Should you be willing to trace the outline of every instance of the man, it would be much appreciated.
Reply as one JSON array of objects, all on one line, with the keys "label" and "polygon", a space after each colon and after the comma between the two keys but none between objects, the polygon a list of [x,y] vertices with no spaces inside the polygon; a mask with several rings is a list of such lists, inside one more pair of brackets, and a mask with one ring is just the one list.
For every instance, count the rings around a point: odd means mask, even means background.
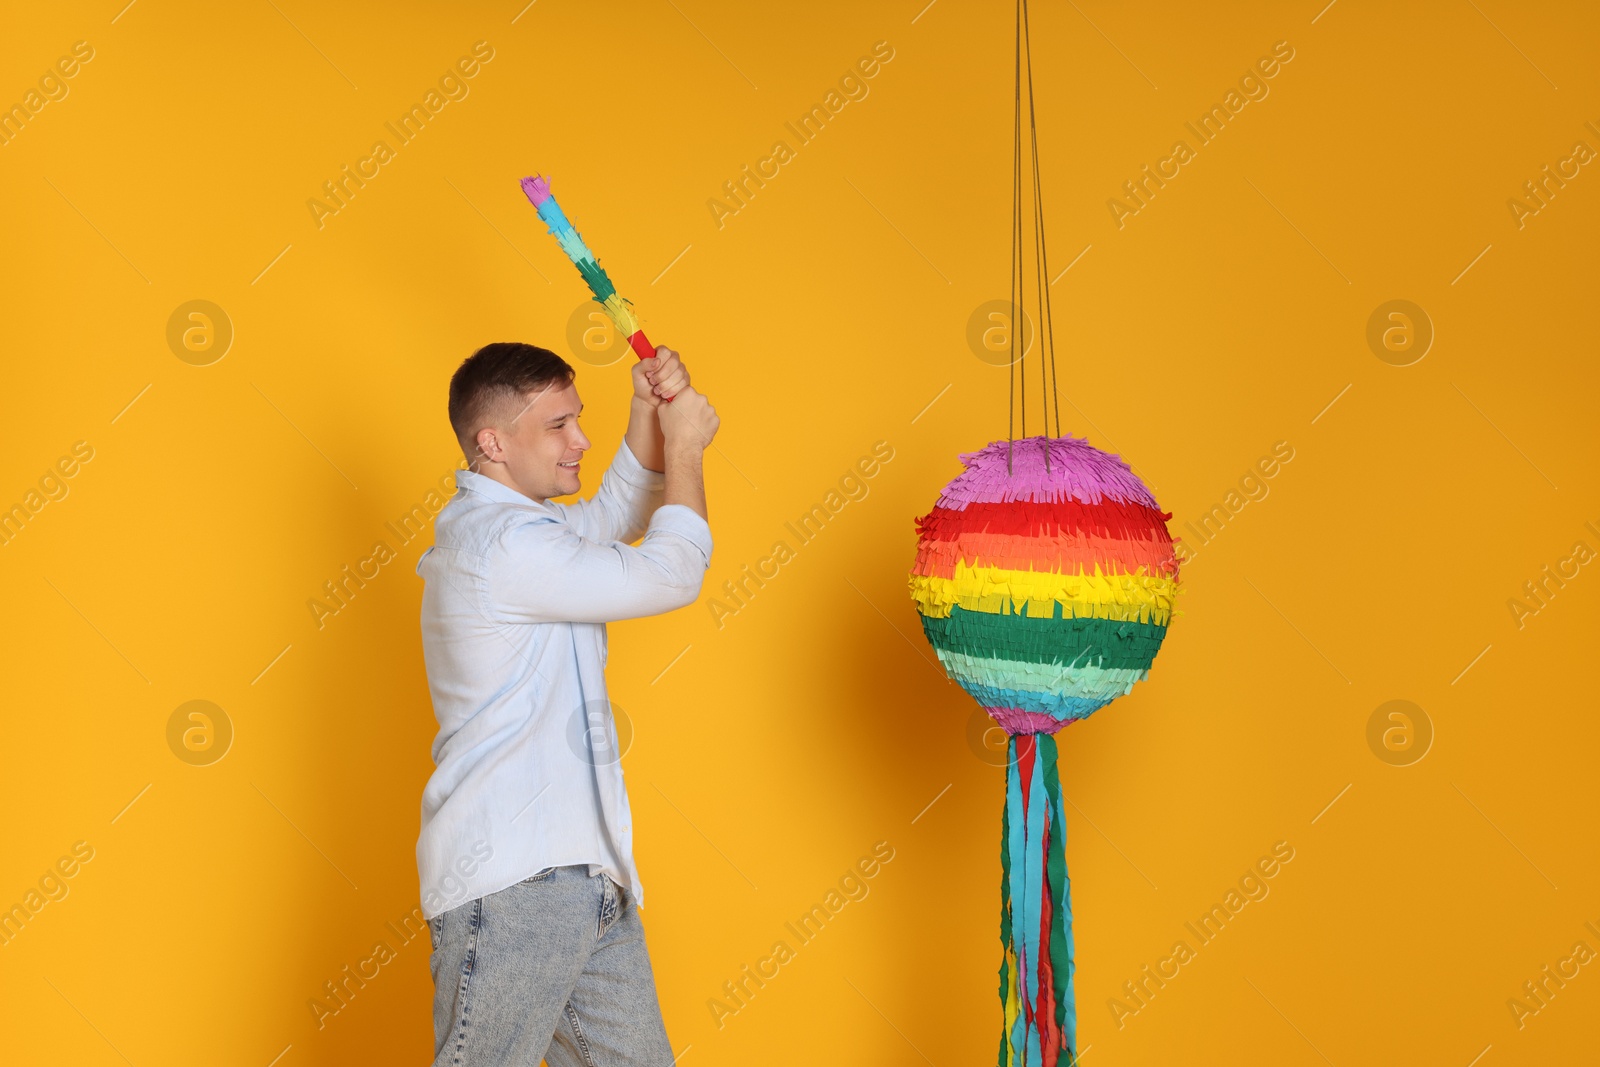
[{"label": "man", "polygon": [[643,896],[631,849],[631,819],[603,671],[607,656],[606,623],[678,609],[696,600],[711,554],[701,459],[720,422],[674,352],[664,347],[632,367],[633,395],[626,435],[593,497],[564,505],[551,500],[580,490],[580,460],[588,449],[573,368],[551,351],[525,344],[499,343],[483,347],[461,365],[450,381],[449,418],[471,469],[456,472],[458,491],[436,517],[435,540],[416,565],[425,582],[421,615],[425,664],[439,731],[431,749],[436,767],[424,790],[417,850],[423,907],[433,946],[435,1064],[577,1067],[671,1067],[672,1059],[637,910]]}]

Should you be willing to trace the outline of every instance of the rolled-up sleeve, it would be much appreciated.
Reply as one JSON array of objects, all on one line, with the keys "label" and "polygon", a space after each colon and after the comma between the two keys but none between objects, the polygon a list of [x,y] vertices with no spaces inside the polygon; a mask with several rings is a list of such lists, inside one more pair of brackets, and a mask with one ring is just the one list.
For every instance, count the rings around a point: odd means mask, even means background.
[{"label": "rolled-up sleeve", "polygon": [[656,508],[640,545],[587,538],[555,516],[536,516],[511,523],[491,544],[486,563],[486,597],[493,612],[506,621],[520,623],[578,622],[601,623],[658,614],[691,604],[698,597],[713,546],[707,521],[687,505],[673,504]]},{"label": "rolled-up sleeve", "polygon": [[633,542],[644,531],[651,515],[661,505],[664,495],[665,473],[645,469],[623,438],[593,497],[569,503],[549,502],[562,512],[571,528],[581,536],[592,540]]}]

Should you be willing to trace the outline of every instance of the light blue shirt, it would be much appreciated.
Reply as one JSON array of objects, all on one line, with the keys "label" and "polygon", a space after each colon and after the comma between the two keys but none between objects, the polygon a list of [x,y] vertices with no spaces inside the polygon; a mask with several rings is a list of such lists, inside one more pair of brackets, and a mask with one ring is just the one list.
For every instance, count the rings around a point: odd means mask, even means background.
[{"label": "light blue shirt", "polygon": [[623,441],[593,498],[568,504],[534,500],[479,473],[457,470],[457,492],[435,518],[435,544],[420,557],[416,570],[425,582],[421,611],[424,662],[439,730],[431,749],[436,768],[423,790],[417,855],[423,914],[429,918],[556,865],[587,864],[591,875],[605,873],[643,904],[643,891],[633,858],[631,817],[606,688],[607,622],[663,613],[695,602],[711,558],[712,540],[708,522],[686,504],[662,505],[665,474],[646,470]]}]

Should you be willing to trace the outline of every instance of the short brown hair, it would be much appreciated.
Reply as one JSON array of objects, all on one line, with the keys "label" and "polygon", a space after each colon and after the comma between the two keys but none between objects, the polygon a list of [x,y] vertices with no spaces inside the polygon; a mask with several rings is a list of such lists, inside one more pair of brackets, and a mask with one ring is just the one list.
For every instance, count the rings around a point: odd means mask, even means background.
[{"label": "short brown hair", "polygon": [[499,342],[485,345],[467,358],[453,374],[449,389],[448,413],[452,427],[469,462],[476,458],[475,438],[478,431],[490,424],[511,404],[521,406],[527,393],[545,388],[554,383],[569,384],[575,379],[574,368],[550,350],[521,342]]}]

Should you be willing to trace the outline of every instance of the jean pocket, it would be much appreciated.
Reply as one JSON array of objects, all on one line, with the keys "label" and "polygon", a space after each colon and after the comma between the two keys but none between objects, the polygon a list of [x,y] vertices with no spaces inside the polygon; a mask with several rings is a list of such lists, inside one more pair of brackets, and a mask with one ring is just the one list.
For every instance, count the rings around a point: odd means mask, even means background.
[{"label": "jean pocket", "polygon": [[554,872],[557,868],[554,865],[543,869],[537,872],[520,882],[521,885],[531,885],[548,879]]},{"label": "jean pocket", "polygon": [[439,914],[428,920],[431,948],[435,953],[439,948],[442,938],[445,915]]}]

